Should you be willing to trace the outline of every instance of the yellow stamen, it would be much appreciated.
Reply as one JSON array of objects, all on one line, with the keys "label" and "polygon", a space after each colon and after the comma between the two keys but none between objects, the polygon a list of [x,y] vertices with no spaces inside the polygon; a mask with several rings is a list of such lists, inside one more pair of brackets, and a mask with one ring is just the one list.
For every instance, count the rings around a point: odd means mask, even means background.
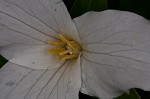
[{"label": "yellow stamen", "polygon": [[58,34],[60,40],[65,43],[69,42],[70,41],[66,39],[62,34]]},{"label": "yellow stamen", "polygon": [[82,49],[79,43],[75,41],[66,39],[62,34],[57,35],[59,36],[60,41],[56,41],[48,42],[48,44],[58,46],[60,46],[60,48],[52,48],[48,50],[48,53],[51,54],[58,54],[57,59],[63,60],[74,59],[72,58],[77,58]]},{"label": "yellow stamen", "polygon": [[74,50],[75,49],[70,42],[67,42],[67,44],[70,48]]},{"label": "yellow stamen", "polygon": [[61,52],[67,50],[64,48],[52,48],[48,50],[48,53],[51,54],[59,54]]},{"label": "yellow stamen", "polygon": [[65,45],[65,43],[60,41],[59,42],[55,41],[51,41],[53,42],[48,42],[49,45],[57,45],[55,46]]},{"label": "yellow stamen", "polygon": [[59,55],[64,55],[70,52],[68,51],[70,50],[66,50],[61,52],[60,51]]}]

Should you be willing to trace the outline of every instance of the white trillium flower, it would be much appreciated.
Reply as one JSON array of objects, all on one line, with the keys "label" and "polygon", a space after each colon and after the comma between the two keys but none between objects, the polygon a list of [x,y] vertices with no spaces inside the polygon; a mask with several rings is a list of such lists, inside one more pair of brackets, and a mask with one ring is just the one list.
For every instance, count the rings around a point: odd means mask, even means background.
[{"label": "white trillium flower", "polygon": [[145,19],[142,17],[132,13],[123,11],[108,10],[100,12],[89,12],[79,17],[72,20],[63,2],[59,0],[0,0],[0,54],[10,61],[0,69],[0,98],[3,99],[78,99],[78,95],[79,91],[92,96],[97,96],[102,99],[111,99],[118,96],[132,88],[140,88],[146,90],[150,90],[150,21]]}]

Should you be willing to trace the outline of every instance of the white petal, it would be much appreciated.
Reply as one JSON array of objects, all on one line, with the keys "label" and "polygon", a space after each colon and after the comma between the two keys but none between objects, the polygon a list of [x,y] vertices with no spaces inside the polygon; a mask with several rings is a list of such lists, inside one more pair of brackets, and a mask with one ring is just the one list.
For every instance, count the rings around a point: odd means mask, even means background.
[{"label": "white petal", "polygon": [[[51,33],[55,33],[50,29],[43,23],[35,17],[31,16],[26,10],[22,8],[22,9],[18,6],[14,4],[10,3],[12,2],[12,0],[6,1],[8,0],[1,0],[0,3],[0,26],[1,30],[0,35],[1,35],[0,39],[10,42],[15,43],[15,42],[17,43],[34,44],[42,44],[52,38],[49,32]],[[18,1],[19,2],[22,0],[15,0],[14,3]],[[25,6],[28,4],[24,3],[25,4],[21,6]],[[5,44],[0,43],[3,45]]]},{"label": "white petal", "polygon": [[[133,13],[123,11],[119,11],[107,10],[108,11],[98,12],[90,12],[85,14],[80,17],[74,19],[76,25],[78,29],[80,38],[82,43],[86,44],[90,43],[103,43],[101,44],[109,43],[110,39],[112,41],[111,44],[114,43],[128,44],[130,45],[144,42],[145,41],[150,39],[147,37],[143,40],[144,39],[138,40],[140,39],[135,39],[141,36],[144,37],[144,36],[150,34],[146,31],[148,31],[150,26],[145,24],[149,24],[149,21],[140,16]],[[127,39],[127,37],[129,38],[131,36],[135,38],[133,39],[135,40],[130,39],[132,40]],[[124,38],[120,39],[120,36],[125,36]],[[116,42],[119,40],[121,42]]]},{"label": "white petal", "polygon": [[1,50],[2,55],[6,56],[8,56],[6,57],[11,59],[9,61],[13,62],[13,63],[27,67],[33,69],[50,69],[55,68],[61,66],[64,62],[65,61],[58,60],[56,59],[56,55],[48,54],[48,49],[51,48],[49,45],[45,45],[29,46],[24,46],[24,50],[22,46],[17,45],[17,47],[15,46],[7,46],[7,47],[5,46],[3,50]]},{"label": "white petal", "polygon": [[6,59],[10,60],[11,59],[16,55],[24,53],[38,52],[42,51],[46,51],[47,50],[48,52],[48,49],[50,46],[46,44],[38,45],[30,45],[16,44],[10,44],[8,45],[7,45],[0,47],[1,48],[0,51],[1,55],[5,56]]},{"label": "white petal", "polygon": [[150,90],[150,84],[149,86],[150,80],[149,78],[150,76],[150,22],[142,17],[135,14],[129,12],[119,11],[107,10],[109,11],[97,12],[90,12],[74,20],[76,24],[79,31],[81,40],[82,46],[84,50],[83,55],[83,60],[81,64],[83,67],[83,78],[82,91],[89,94],[98,96],[103,99],[110,99],[119,95],[124,91],[126,91],[131,88],[140,88],[146,90]]},{"label": "white petal", "polygon": [[[2,29],[8,32],[9,32],[11,31],[16,33],[13,35],[20,35],[30,38],[36,38],[37,40],[41,40],[45,42],[47,41],[51,38],[55,38],[59,32],[60,33],[70,35],[69,33],[74,34],[76,38],[77,34],[77,31],[75,26],[71,19],[69,14],[63,2],[59,0],[16,0],[2,0],[4,1],[0,1],[0,22]],[[7,37],[9,34],[11,33],[7,33]],[[6,39],[9,40],[13,40],[11,39]],[[25,41],[28,42],[30,41]]]},{"label": "white petal", "polygon": [[0,93],[1,99],[7,99],[7,98],[10,94],[13,89],[14,91],[14,89],[22,79],[29,75],[32,70],[28,69],[12,63],[10,62],[6,63],[0,70]]},{"label": "white petal", "polygon": [[110,66],[106,64],[101,64],[93,62],[90,61],[85,58],[84,57],[81,64],[82,66],[82,81],[81,92],[88,94],[92,96],[97,96],[101,99],[112,99],[119,96],[125,92],[128,92],[128,89],[131,88],[141,88],[148,91],[149,89],[150,91],[150,84],[149,86],[150,81],[149,76],[150,78],[150,74],[149,71],[139,70],[138,70],[135,68],[126,67],[125,68],[125,64],[121,63],[124,65],[124,68],[119,68],[114,66]]},{"label": "white petal", "polygon": [[13,90],[11,90],[10,94],[9,94],[7,99],[78,99],[78,94],[81,84],[80,72],[80,68],[79,63],[76,63],[76,61],[71,62],[71,61],[63,64],[61,67],[53,69],[41,70],[34,70],[28,75],[21,80]]},{"label": "white petal", "polygon": [[[1,0],[0,3],[0,36],[0,46],[4,46],[0,49],[5,48],[5,44],[6,45],[14,45],[16,48],[18,43],[20,47],[22,43],[22,47],[25,48],[27,44],[28,45],[38,45],[45,44],[49,41],[57,40],[58,33],[60,33],[69,36],[78,41],[79,41],[77,30],[69,15],[65,6],[63,2],[59,0],[11,0]],[[6,55],[5,55],[4,57],[10,57]]]}]

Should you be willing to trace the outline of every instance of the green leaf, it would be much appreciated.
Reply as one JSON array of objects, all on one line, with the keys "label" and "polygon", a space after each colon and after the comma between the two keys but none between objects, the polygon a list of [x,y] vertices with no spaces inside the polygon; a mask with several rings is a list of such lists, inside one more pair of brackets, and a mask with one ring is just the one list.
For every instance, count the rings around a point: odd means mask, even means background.
[{"label": "green leaf", "polygon": [[100,98],[95,97],[92,97],[92,99],[98,99]]},{"label": "green leaf", "polygon": [[0,55],[0,69],[7,61],[5,58]]},{"label": "green leaf", "polygon": [[121,0],[120,3],[120,10],[124,10],[133,12],[138,14],[148,19],[150,19],[150,0]]},{"label": "green leaf", "polygon": [[131,89],[129,93],[129,94],[124,93],[124,94],[114,99],[141,99],[139,95],[138,94],[135,89]]},{"label": "green leaf", "polygon": [[101,11],[107,9],[107,0],[75,0],[75,1],[71,9],[70,14],[72,18],[79,16],[89,11]]}]

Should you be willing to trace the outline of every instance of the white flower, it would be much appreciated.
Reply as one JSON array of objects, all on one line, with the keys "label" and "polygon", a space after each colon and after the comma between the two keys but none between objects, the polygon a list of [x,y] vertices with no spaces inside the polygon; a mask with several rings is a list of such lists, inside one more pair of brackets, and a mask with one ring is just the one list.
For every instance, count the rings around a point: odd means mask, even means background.
[{"label": "white flower", "polygon": [[[131,88],[141,88],[145,90],[150,90],[150,22],[142,17],[129,12],[109,10],[101,12],[89,12],[79,17],[72,20],[69,15],[63,2],[59,0],[0,0],[0,53],[10,61],[0,70],[0,95],[1,99],[78,99],[78,92],[81,91],[86,94],[97,96],[102,99],[111,99],[120,95],[124,92],[127,92]],[[78,42],[78,47],[82,46],[82,50],[77,50],[77,54],[76,58],[66,60],[62,58],[60,60],[56,59],[56,55],[48,54],[48,50],[55,46],[47,44],[50,40],[52,42],[59,41],[58,34],[60,34],[67,39]],[[62,55],[72,55],[76,54],[76,50],[68,50],[71,51]],[[66,44],[66,51],[68,49]]]}]

